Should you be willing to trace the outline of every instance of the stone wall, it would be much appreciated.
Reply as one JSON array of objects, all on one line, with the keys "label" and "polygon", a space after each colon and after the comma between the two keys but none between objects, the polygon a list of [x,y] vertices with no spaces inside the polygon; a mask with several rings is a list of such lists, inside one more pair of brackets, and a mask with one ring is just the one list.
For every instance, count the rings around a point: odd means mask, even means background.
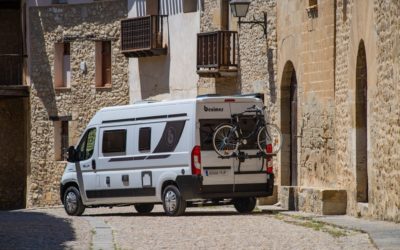
[{"label": "stone wall", "polygon": [[[281,170],[280,183],[287,185],[296,181],[289,182],[290,155],[295,153],[291,143],[297,142],[297,186],[332,187],[336,186],[335,152],[333,135],[334,131],[334,37],[335,5],[334,1],[324,0],[318,1],[318,9],[309,9],[309,0],[295,1],[279,1],[277,6],[278,24],[278,98],[279,107],[277,113],[284,136],[284,143],[281,155]],[[297,115],[290,117],[290,86],[297,83]],[[290,127],[290,120],[297,121],[297,132]],[[296,80],[291,79],[296,76]],[[293,168],[292,173],[296,172]]]},{"label": "stone wall", "polygon": [[[30,176],[28,184],[28,196],[27,206],[42,206],[59,204],[59,183],[66,162],[55,161],[54,121],[50,120],[50,116],[71,116],[72,120],[69,123],[69,139],[70,145],[74,145],[92,116],[102,107],[125,104],[129,103],[128,70],[128,61],[120,52],[120,20],[127,17],[127,1],[123,0],[114,1],[104,1],[87,4],[71,5],[61,5],[45,7],[33,7],[29,8],[30,22],[30,37],[31,49],[30,53],[31,75],[32,82],[30,103],[32,112],[30,121],[31,129],[30,162],[31,160]],[[55,89],[53,84],[54,78],[54,43],[65,41],[70,41],[72,78],[70,88],[60,89]],[[112,53],[112,88],[95,88],[95,43],[99,40],[111,41]],[[86,63],[87,73],[80,70],[80,63]]]},{"label": "stone wall", "polygon": [[27,169],[27,115],[29,111],[27,109],[27,102],[22,98],[14,98],[2,99],[0,97],[0,179],[0,209],[10,209],[25,208],[25,203],[26,181]]},{"label": "stone wall", "polygon": [[[336,37],[337,48],[336,53],[336,110],[337,118],[336,134],[337,156],[337,168],[340,174],[340,184],[348,190],[348,203],[347,212],[353,215],[359,215],[394,221],[400,221],[400,169],[399,161],[400,137],[400,94],[398,84],[400,76],[400,59],[399,5],[398,1],[378,1],[342,0],[338,2]],[[365,44],[367,69],[367,98],[368,102],[367,123],[368,159],[367,163],[368,203],[357,203],[356,137],[355,112],[356,72],[357,54],[361,41]]]}]

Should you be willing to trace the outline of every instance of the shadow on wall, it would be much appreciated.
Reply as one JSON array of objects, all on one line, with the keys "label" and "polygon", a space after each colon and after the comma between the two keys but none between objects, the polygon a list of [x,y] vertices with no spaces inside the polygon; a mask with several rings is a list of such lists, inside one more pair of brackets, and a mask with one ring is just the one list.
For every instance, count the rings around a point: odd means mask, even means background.
[{"label": "shadow on wall", "polygon": [[139,64],[141,96],[142,100],[151,99],[151,97],[163,94],[170,94],[170,85],[169,81],[170,77],[170,52],[166,56],[162,56],[143,58],[139,58]]},{"label": "shadow on wall", "polygon": [[277,93],[275,77],[274,70],[274,50],[272,49],[268,49],[267,54],[267,64],[269,75],[269,90],[271,101],[274,105],[276,103],[277,97]]},{"label": "shadow on wall", "polygon": [[[33,83],[32,89],[35,89],[37,97],[39,97],[41,102],[44,106],[47,112],[48,116],[57,116],[58,112],[55,97],[55,92],[53,83],[53,79],[51,70],[51,66],[47,56],[46,48],[45,33],[42,25],[31,25],[31,34],[36,34],[32,37],[31,50],[31,65],[33,65],[32,70],[31,78]],[[42,21],[40,16],[43,14],[40,9],[36,9],[36,11],[31,13],[31,18],[36,20],[37,23],[41,23]],[[31,108],[37,108],[36,106]]]},{"label": "shadow on wall", "polygon": [[68,248],[68,242],[75,241],[76,237],[72,227],[65,219],[58,218],[45,214],[34,212],[0,212],[0,249],[51,249],[55,250]]}]

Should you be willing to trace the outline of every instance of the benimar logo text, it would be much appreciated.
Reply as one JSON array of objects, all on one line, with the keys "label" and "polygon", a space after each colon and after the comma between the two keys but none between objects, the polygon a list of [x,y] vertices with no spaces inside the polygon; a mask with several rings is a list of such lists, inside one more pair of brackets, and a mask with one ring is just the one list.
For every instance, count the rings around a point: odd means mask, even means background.
[{"label": "benimar logo text", "polygon": [[204,106],[204,111],[207,112],[223,112],[223,108],[219,107],[210,107]]}]

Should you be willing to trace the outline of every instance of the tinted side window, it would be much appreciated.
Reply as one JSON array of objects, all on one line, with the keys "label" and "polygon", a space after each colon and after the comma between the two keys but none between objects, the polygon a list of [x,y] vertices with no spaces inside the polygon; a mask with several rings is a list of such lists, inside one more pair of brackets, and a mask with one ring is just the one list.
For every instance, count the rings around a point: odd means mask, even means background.
[{"label": "tinted side window", "polygon": [[127,131],[125,130],[107,130],[109,131],[104,131],[103,135],[102,150],[104,156],[114,156],[125,155],[126,153],[126,139]]},{"label": "tinted side window", "polygon": [[212,141],[214,132],[217,126],[221,124],[228,123],[230,123],[230,119],[201,119],[200,122],[200,130],[201,150],[214,150]]},{"label": "tinted side window", "polygon": [[151,147],[151,128],[149,127],[145,127],[147,128],[140,128],[139,133],[139,151],[150,151]]}]

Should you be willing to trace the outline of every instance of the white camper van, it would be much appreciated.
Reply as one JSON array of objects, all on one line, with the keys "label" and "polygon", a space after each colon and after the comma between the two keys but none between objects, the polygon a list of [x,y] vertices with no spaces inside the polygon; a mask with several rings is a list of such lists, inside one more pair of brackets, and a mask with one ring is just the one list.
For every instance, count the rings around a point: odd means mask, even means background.
[{"label": "white camper van", "polygon": [[[61,180],[60,195],[66,211],[70,215],[81,215],[86,207],[134,205],[138,213],[150,213],[155,204],[162,204],[167,215],[181,215],[187,206],[193,206],[197,204],[233,204],[239,212],[251,212],[256,206],[256,197],[263,197],[272,195],[274,180],[272,168],[272,156],[262,157],[259,153],[259,149],[254,141],[247,141],[245,145],[241,145],[241,156],[222,157],[214,151],[212,142],[214,129],[221,124],[230,122],[233,114],[240,113],[253,106],[263,107],[262,101],[254,97],[198,97],[197,99],[146,103],[100,109],[91,120],[76,146],[69,149],[69,160]],[[254,119],[250,116],[241,120],[241,130],[251,130],[254,126]]]}]

